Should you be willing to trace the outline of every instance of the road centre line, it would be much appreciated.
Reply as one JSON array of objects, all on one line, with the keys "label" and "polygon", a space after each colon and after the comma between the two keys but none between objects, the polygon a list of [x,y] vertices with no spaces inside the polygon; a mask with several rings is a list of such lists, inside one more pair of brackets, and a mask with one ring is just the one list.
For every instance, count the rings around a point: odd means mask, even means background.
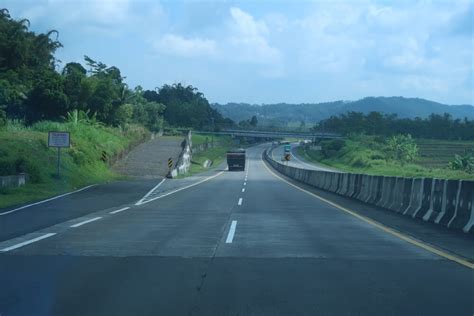
[{"label": "road centre line", "polygon": [[316,198],[336,208],[361,220],[367,223],[380,229],[385,232],[405,241],[413,245],[444,258],[455,262],[471,269],[474,269],[474,264],[460,257],[448,253],[438,249],[414,238],[408,236],[387,226],[369,218],[359,214],[349,209],[339,205],[324,198],[314,193],[304,189],[294,184],[280,176],[270,169],[263,160],[263,158],[261,158],[262,163],[269,173],[291,186]]},{"label": "road centre line", "polygon": [[5,252],[13,250],[27,245],[44,239],[53,236],[57,234],[55,233],[48,233],[38,237],[28,240],[6,248],[0,250],[0,251]]},{"label": "road centre line", "polygon": [[156,190],[161,184],[165,182],[166,178],[163,178],[160,182],[147,193],[146,194],[145,196],[140,199],[140,200],[135,203],[135,205],[140,205],[143,201],[144,200]]},{"label": "road centre line", "polygon": [[114,214],[130,209],[130,207],[126,207],[113,211],[109,212],[109,214]]},{"label": "road centre line", "polygon": [[239,198],[238,203],[239,206],[242,205],[243,199],[241,198]]},{"label": "road centre line", "polygon": [[89,219],[79,223],[74,224],[69,227],[74,228],[79,227],[88,223],[102,219],[102,217],[94,217],[96,218]]},{"label": "road centre line", "polygon": [[165,197],[183,190],[187,189],[205,182],[217,177],[223,174],[225,172],[223,171],[220,172],[212,176],[206,178],[197,182],[186,186],[169,192],[165,194],[161,195],[157,197],[152,198],[146,201],[139,203],[135,203],[135,205],[142,205],[151,202],[155,200],[160,199]]},{"label": "road centre line", "polygon": [[85,190],[94,186],[97,186],[95,185],[90,185],[80,189],[70,192],[63,194],[44,200],[40,201],[30,204],[22,206],[12,210],[7,211],[0,213],[0,217],[1,216],[16,212],[23,209],[40,204],[47,202],[75,193]]},{"label": "road centre line", "polygon": [[231,225],[226,241],[226,243],[232,243],[235,233],[237,222],[238,221],[233,220],[231,224]]}]

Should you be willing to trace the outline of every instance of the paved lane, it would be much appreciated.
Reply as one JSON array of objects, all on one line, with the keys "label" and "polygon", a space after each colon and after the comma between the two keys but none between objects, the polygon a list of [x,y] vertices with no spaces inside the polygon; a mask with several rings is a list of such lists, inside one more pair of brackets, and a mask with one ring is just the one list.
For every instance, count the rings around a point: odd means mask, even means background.
[{"label": "paved lane", "polygon": [[90,214],[90,218],[101,218],[75,228],[66,227],[53,236],[0,255],[0,285],[0,307],[0,315],[291,315],[471,315],[473,311],[473,273],[470,269],[432,254],[338,210],[274,177],[266,168],[261,158],[263,146],[248,149],[249,159],[247,172],[225,172],[207,181],[153,201],[113,214],[107,212]]},{"label": "paved lane", "polygon": [[[298,154],[296,148],[300,145],[297,143],[291,143],[291,155],[292,155],[291,159],[288,163],[288,165],[295,167],[312,170],[328,171],[339,172],[338,170],[315,163],[309,162]],[[273,158],[278,161],[280,161],[284,155],[284,146],[282,145],[273,149]]]}]

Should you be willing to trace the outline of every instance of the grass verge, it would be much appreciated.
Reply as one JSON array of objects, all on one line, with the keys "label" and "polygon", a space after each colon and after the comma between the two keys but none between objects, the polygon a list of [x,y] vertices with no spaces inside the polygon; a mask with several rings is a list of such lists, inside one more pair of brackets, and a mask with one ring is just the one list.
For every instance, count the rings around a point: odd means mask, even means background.
[{"label": "grass verge", "polygon": [[474,175],[463,171],[447,169],[447,166],[443,168],[434,168],[424,166],[416,162],[402,164],[396,161],[385,159],[384,142],[376,137],[360,136],[344,140],[343,146],[333,146],[334,144],[328,146],[326,151],[324,146],[331,142],[322,142],[323,150],[319,151],[312,150],[308,147],[298,147],[297,152],[309,161],[316,162],[319,164],[335,168],[346,172],[363,173],[377,175],[411,177],[423,177],[453,179],[474,179]]},{"label": "grass verge", "polygon": [[[193,175],[210,169],[204,168],[203,165],[206,160],[210,160],[213,162],[211,168],[219,165],[225,160],[227,151],[234,147],[234,145],[231,136],[220,136],[214,136],[214,142],[219,145],[212,148],[199,152],[193,154],[191,166],[189,172],[185,176]],[[205,136],[201,135],[194,135],[193,133],[192,138],[193,145],[197,145],[205,143]]]},{"label": "grass verge", "polygon": [[[88,123],[63,123],[43,121],[28,127],[17,124],[7,125],[6,129],[0,131],[0,176],[17,174],[23,171],[29,175],[30,180],[25,186],[18,188],[0,188],[0,208],[7,207],[46,198],[82,187],[94,183],[100,183],[121,178],[111,170],[107,163],[101,160],[104,151],[110,159],[134,145],[139,143],[148,137],[149,132],[141,126],[131,125],[124,129],[114,128]],[[56,177],[57,149],[47,147],[48,131],[70,131],[71,147],[61,149],[61,178]]]}]

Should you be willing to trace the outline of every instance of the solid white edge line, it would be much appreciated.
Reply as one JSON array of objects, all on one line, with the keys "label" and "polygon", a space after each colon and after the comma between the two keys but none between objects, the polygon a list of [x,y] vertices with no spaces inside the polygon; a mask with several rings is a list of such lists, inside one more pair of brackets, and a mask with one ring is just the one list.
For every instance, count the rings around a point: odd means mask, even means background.
[{"label": "solid white edge line", "polygon": [[167,193],[140,203],[141,204],[136,203],[135,205],[142,205],[153,201],[170,195],[189,188],[200,184],[204,182],[208,181],[224,173],[223,170],[215,175],[209,177],[192,184],[178,189],[172,191]]},{"label": "solid white edge line", "polygon": [[45,234],[36,238],[25,241],[20,243],[0,250],[0,251],[5,252],[19,248],[27,245],[41,240],[52,236],[56,235],[56,233],[49,233]]},{"label": "solid white edge line", "polygon": [[239,198],[238,203],[239,206],[242,205],[243,199],[241,198]]},{"label": "solid white edge line", "polygon": [[44,200],[40,201],[30,204],[22,206],[18,208],[1,213],[0,212],[0,216],[1,216],[16,212],[23,209],[40,204],[54,200],[68,195],[82,191],[97,185],[93,184],[95,185],[90,185],[80,189],[70,192],[63,194]]},{"label": "solid white edge line", "polygon": [[238,221],[233,220],[231,224],[231,225],[226,241],[226,243],[232,243],[235,233],[237,222]]},{"label": "solid white edge line", "polygon": [[75,224],[70,226],[71,228],[75,228],[83,225],[97,220],[102,219],[102,217],[94,217],[96,218],[89,219],[82,222],[78,223]]},{"label": "solid white edge line", "polygon": [[130,207],[126,207],[113,211],[109,212],[109,214],[114,214],[124,211],[128,209],[130,209]]},{"label": "solid white edge line", "polygon": [[135,205],[140,205],[143,201],[144,200],[156,190],[166,179],[167,178],[163,178],[159,183],[148,192],[147,192],[145,196],[143,196],[140,200],[135,203]]}]

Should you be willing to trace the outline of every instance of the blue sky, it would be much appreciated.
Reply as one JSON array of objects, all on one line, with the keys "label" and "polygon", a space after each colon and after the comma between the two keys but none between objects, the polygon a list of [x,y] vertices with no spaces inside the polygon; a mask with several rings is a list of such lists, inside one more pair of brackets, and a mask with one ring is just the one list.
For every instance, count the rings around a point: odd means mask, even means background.
[{"label": "blue sky", "polygon": [[400,96],[425,98],[450,104],[473,104],[473,25],[474,5],[473,1],[336,1],[314,2],[292,1],[194,1],[110,0],[98,1],[60,0],[1,0],[0,7],[7,7],[14,18],[29,18],[33,31],[42,32],[57,28],[63,46],[56,55],[64,64],[71,61],[81,62],[84,55],[120,68],[130,87],[140,85],[149,89],[168,83],[182,82],[197,87],[211,102],[288,103],[307,103],[337,100],[353,100],[368,96]]}]

